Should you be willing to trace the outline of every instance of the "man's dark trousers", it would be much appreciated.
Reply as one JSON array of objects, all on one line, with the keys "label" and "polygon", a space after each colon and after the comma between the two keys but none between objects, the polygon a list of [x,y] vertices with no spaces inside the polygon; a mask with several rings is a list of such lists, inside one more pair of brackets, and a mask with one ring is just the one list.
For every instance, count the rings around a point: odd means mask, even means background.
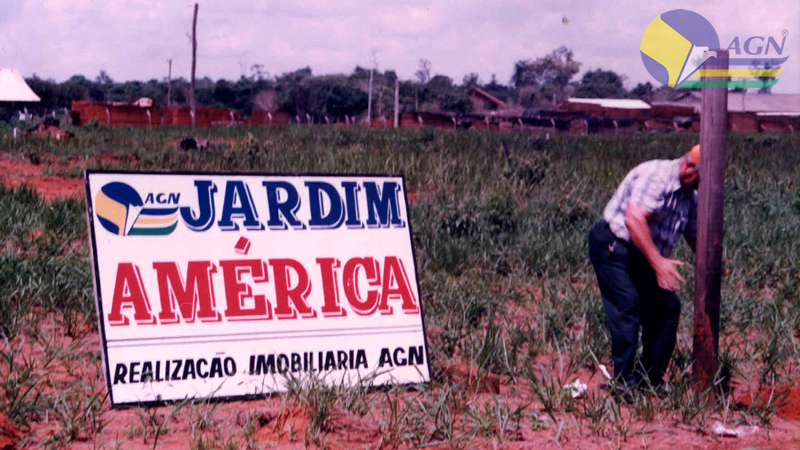
[{"label": "man's dark trousers", "polygon": [[[660,386],[676,343],[681,304],[677,295],[673,292],[659,288],[654,272],[645,258],[633,244],[616,238],[605,221],[601,220],[589,232],[589,255],[597,276],[612,340],[612,356],[615,380],[634,387],[647,378],[653,386]],[[640,324],[642,329],[642,344],[641,367],[635,369],[634,364],[638,342]]]}]

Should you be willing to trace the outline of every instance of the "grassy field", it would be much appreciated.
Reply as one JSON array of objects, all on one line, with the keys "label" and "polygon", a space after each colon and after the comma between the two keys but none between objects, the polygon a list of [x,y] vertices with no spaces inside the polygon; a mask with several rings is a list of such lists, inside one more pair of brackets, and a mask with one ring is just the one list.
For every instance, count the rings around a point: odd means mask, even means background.
[{"label": "grassy field", "polygon": [[[405,173],[434,381],[428,386],[381,391],[313,385],[268,399],[303,408],[308,424],[295,441],[319,447],[333,447],[335,410],[373,419],[383,439],[374,445],[411,447],[430,444],[453,448],[520,446],[537,436],[558,447],[591,440],[606,448],[625,448],[653,423],[699,431],[714,420],[770,426],[789,394],[771,388],[798,385],[800,317],[800,139],[797,135],[729,134],[727,149],[724,259],[728,262],[722,290],[719,384],[727,394],[697,396],[689,389],[694,280],[691,251],[683,241],[672,255],[689,263],[683,270],[686,280],[679,292],[683,305],[678,346],[670,374],[671,391],[665,396],[642,396],[629,406],[596,387],[577,400],[560,387],[577,378],[598,380],[597,362],[610,365],[610,343],[595,277],[588,260],[586,236],[623,176],[640,161],[678,157],[700,138],[695,134],[549,137],[530,134],[429,130],[372,130],[316,126],[204,129],[195,132],[211,141],[206,151],[185,152],[175,147],[188,129],[75,129],[76,139],[61,141],[34,138],[0,139],[0,155],[9,160],[41,165],[43,175],[67,178],[82,177],[82,167],[131,170],[203,170],[259,172]],[[33,187],[0,187],[0,237],[4,246],[0,258],[0,411],[22,430],[31,445],[62,447],[79,442],[116,447],[106,430],[113,417],[104,398],[83,197],[45,201]],[[269,448],[255,438],[255,418],[242,427],[210,419],[216,406],[199,400],[174,406],[139,410],[140,422],[123,437],[156,448],[174,414],[186,416],[192,448]],[[759,392],[769,393],[762,401],[740,401]],[[506,140],[512,159],[505,159],[501,141]],[[257,411],[259,402],[247,402],[243,409]],[[0,136],[12,134],[0,126]]]}]

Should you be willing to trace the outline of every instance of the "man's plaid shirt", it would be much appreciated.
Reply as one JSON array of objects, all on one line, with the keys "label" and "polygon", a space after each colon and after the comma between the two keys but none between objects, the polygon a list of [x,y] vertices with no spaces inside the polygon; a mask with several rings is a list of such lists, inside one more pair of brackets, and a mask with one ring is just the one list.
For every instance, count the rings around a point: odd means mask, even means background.
[{"label": "man's plaid shirt", "polygon": [[697,191],[682,189],[679,174],[680,159],[673,160],[654,160],[642,163],[629,172],[605,208],[603,217],[616,237],[628,242],[632,241],[625,222],[625,214],[630,202],[651,214],[648,221],[652,240],[662,256],[668,256],[679,240],[680,234],[684,234],[688,242],[694,247],[696,236]]}]

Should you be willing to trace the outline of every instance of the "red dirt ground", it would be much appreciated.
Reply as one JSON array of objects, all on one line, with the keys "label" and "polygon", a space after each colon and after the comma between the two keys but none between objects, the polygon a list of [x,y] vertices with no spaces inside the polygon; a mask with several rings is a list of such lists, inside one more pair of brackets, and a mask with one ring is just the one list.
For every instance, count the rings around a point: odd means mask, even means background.
[{"label": "red dirt ground", "polygon": [[[260,400],[188,406],[172,417],[173,406],[145,409],[109,410],[107,402],[102,405],[102,421],[107,422],[101,434],[92,436],[81,434],[64,448],[86,449],[105,448],[154,449],[154,436],[145,432],[151,422],[164,423],[168,431],[159,438],[157,448],[169,450],[193,447],[194,437],[203,435],[209,448],[222,448],[232,435],[236,448],[247,448],[243,433],[248,423],[253,425],[252,441],[257,447],[290,450],[304,448],[309,420],[309,410],[276,396]],[[534,429],[526,418],[521,427],[510,432],[513,439],[502,442],[489,438],[479,437],[460,445],[470,449],[567,449],[598,450],[611,448],[661,450],[692,449],[730,450],[751,449],[800,449],[800,389],[792,389],[787,396],[788,403],[780,409],[769,430],[742,438],[722,438],[709,433],[712,422],[702,430],[675,424],[673,419],[658,417],[650,423],[633,422],[627,440],[615,442],[607,437],[595,437],[584,425],[577,431],[569,416],[556,416],[569,424],[563,434],[552,428]],[[83,195],[83,178],[65,178],[41,175],[44,168],[65,169],[86,164],[85,160],[74,159],[64,164],[49,156],[50,164],[31,165],[24,156],[0,154],[0,182],[11,187],[27,182],[48,200]],[[381,425],[389,419],[374,406],[363,418],[338,408],[333,410],[321,436],[323,448],[344,450],[394,448],[395,444],[381,434]],[[442,371],[442,377],[472,387],[470,404],[482,405],[496,397],[515,405],[525,400],[521,398],[509,398],[512,389],[507,379],[494,376],[479,376],[475,368],[459,362],[454,362]],[[0,414],[0,450],[41,447],[49,437],[55,436],[60,426],[54,418],[40,418],[22,433]],[[105,389],[99,363],[87,366],[85,358],[65,362],[48,376],[49,389],[56,389],[60,384],[84,381],[94,389]],[[100,348],[99,337],[94,331],[78,343],[83,351],[95,352]],[[585,370],[579,374],[591,391],[598,389],[598,374]],[[417,448],[434,449],[450,449],[454,445],[445,441],[426,444]],[[547,416],[535,404],[528,408],[530,415],[537,411],[540,418]],[[409,203],[417,201],[426,194],[409,193]],[[199,417],[205,417],[204,427],[191,426]],[[376,405],[382,405],[382,394],[376,393]],[[768,398],[769,392],[760,392],[756,398]],[[59,329],[53,328],[54,335],[63,336]],[[738,398],[744,403],[749,403],[742,393]],[[311,441],[310,448],[321,447]],[[31,348],[34,359],[37,352]]]},{"label": "red dirt ground", "polygon": [[17,440],[23,436],[21,432],[12,424],[6,416],[0,414],[0,450],[9,450],[13,449]]},{"label": "red dirt ground", "polygon": [[789,386],[783,386],[773,389],[763,388],[754,394],[755,400],[753,402],[753,395],[744,392],[738,400],[745,405],[750,405],[754,403],[758,406],[767,406],[770,402],[779,403],[783,405],[778,410],[778,415],[785,419],[792,421],[800,422],[800,388]]},{"label": "red dirt ground", "polygon": [[[84,178],[66,178],[55,176],[43,175],[42,173],[47,166],[53,171],[65,170],[82,164],[77,158],[68,164],[62,164],[54,162],[50,164],[41,164],[35,165],[24,159],[23,155],[16,155],[0,154],[0,183],[10,187],[15,187],[21,184],[27,183],[34,186],[39,194],[47,200],[77,196],[82,194],[84,187]],[[56,158],[44,156],[42,160],[56,161]]]}]

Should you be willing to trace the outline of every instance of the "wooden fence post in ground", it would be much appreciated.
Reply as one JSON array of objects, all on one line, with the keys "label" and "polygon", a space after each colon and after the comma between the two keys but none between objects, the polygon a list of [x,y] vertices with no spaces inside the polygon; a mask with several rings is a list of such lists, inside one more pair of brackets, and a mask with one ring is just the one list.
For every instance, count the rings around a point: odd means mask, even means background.
[{"label": "wooden fence post in ground", "polygon": [[[721,292],[724,182],[726,159],[727,87],[702,87],[702,97],[700,143],[701,147],[699,170],[700,174],[699,197],[697,216],[696,265],[692,381],[696,393],[700,393],[713,386],[718,363],[719,320]],[[717,58],[711,68],[721,70],[728,70],[728,51],[717,51]],[[729,79],[716,77],[702,77],[703,81]]]}]

